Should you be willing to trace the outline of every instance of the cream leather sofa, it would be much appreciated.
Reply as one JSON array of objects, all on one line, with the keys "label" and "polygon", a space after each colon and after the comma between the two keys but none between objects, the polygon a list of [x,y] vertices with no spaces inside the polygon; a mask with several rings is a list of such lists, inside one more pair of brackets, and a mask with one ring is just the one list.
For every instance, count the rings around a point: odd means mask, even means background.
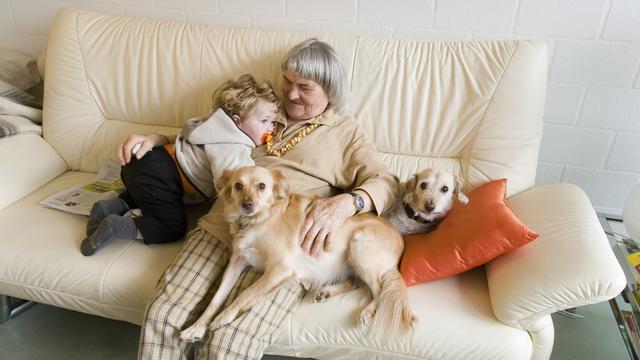
[{"label": "cream leather sofa", "polygon": [[367,294],[361,288],[318,305],[306,299],[279,333],[267,353],[323,359],[545,359],[550,356],[554,335],[551,312],[610,299],[622,290],[625,280],[587,197],[578,187],[567,184],[533,187],[542,130],[547,64],[546,45],[529,41],[427,42],[218,27],[102,15],[68,8],[58,13],[51,30],[47,49],[43,137],[24,135],[0,140],[0,230],[0,294],[139,324],[158,277],[182,244],[152,246],[117,240],[92,257],[83,257],[78,249],[87,218],[40,207],[37,202],[53,193],[90,178],[103,158],[115,158],[114,148],[126,134],[155,132],[174,135],[185,119],[208,111],[211,89],[225,79],[247,72],[280,83],[279,61],[292,45],[314,34],[333,45],[341,56],[351,83],[353,112],[369,131],[389,168],[402,178],[425,166],[440,165],[464,176],[467,190],[492,179],[508,177],[509,206],[525,224],[540,233],[539,239],[484,266],[454,277],[410,287],[411,302],[420,322],[413,339],[396,339],[385,345],[368,340],[354,327],[357,310],[365,304]]}]

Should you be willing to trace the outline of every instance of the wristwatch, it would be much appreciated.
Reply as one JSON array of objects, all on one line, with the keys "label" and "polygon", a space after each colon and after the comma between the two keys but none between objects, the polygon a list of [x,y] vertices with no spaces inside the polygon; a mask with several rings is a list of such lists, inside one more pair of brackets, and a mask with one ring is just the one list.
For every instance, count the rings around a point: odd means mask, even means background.
[{"label": "wristwatch", "polygon": [[360,195],[354,192],[349,192],[347,193],[353,197],[353,203],[356,210],[355,214],[359,214],[364,208],[365,204],[364,198]]}]

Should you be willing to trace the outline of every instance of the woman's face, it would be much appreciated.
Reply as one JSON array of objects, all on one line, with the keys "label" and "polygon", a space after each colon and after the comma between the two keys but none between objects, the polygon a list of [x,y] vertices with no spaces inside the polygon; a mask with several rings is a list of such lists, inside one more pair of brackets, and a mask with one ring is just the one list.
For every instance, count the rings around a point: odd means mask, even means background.
[{"label": "woman's face", "polygon": [[282,89],[284,96],[284,106],[289,119],[298,121],[310,119],[319,115],[324,112],[328,105],[329,101],[327,94],[319,84],[312,80],[301,77],[289,70],[284,70],[283,75]]}]

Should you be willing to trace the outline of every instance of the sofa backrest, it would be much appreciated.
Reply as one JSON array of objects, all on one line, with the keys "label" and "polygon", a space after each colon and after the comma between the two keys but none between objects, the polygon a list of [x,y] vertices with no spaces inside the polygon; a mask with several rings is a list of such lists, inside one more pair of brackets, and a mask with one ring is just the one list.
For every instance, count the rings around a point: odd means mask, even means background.
[{"label": "sofa backrest", "polygon": [[314,36],[333,45],[342,59],[352,90],[351,111],[370,133],[389,168],[402,179],[427,166],[443,167],[463,176],[467,190],[491,179],[509,178],[509,195],[531,188],[534,183],[542,126],[547,57],[545,44],[527,41],[417,41],[382,39],[319,33],[232,28],[104,15],[65,7],[56,16],[49,38],[47,50],[44,113],[44,138],[61,154],[71,170],[96,171],[102,158],[115,158],[115,147],[127,134],[152,132],[175,134],[186,119],[206,113],[210,107],[212,90],[223,81],[248,72],[259,78],[270,80],[279,87],[281,81],[280,62],[287,50],[300,41]]}]

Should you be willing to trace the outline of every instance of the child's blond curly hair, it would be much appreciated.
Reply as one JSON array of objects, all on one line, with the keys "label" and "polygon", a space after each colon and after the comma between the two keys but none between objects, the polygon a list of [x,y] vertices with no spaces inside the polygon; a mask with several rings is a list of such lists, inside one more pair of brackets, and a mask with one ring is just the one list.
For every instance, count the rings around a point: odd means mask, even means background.
[{"label": "child's blond curly hair", "polygon": [[258,82],[251,74],[245,74],[240,76],[237,80],[227,80],[213,92],[212,97],[213,101],[212,106],[212,110],[219,108],[223,109],[230,117],[236,115],[241,118],[255,106],[260,99],[276,104],[279,108],[279,99],[271,83],[267,81]]}]

